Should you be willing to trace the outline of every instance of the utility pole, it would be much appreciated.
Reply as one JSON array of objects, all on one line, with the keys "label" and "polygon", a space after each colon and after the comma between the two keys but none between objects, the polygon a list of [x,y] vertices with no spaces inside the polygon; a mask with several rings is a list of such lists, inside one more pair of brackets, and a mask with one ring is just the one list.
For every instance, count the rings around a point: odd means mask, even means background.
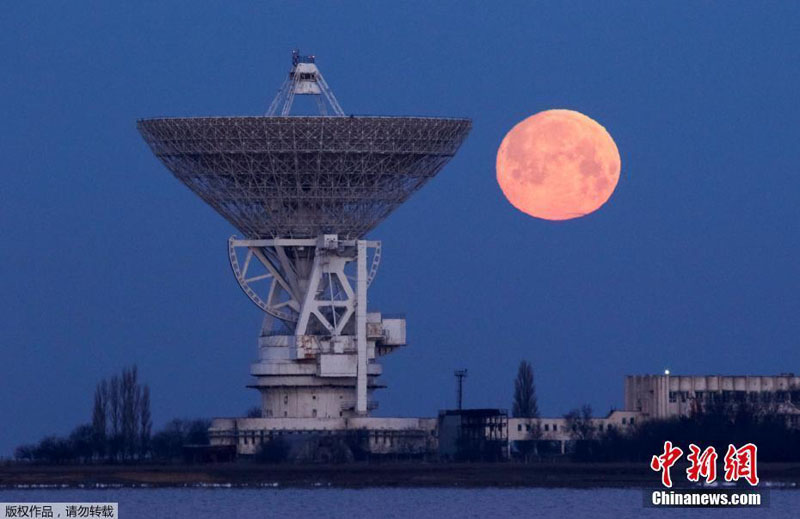
[{"label": "utility pole", "polygon": [[457,409],[460,410],[462,409],[463,397],[463,382],[464,378],[466,378],[468,373],[467,369],[462,369],[460,370],[455,370],[454,374],[457,379]]}]

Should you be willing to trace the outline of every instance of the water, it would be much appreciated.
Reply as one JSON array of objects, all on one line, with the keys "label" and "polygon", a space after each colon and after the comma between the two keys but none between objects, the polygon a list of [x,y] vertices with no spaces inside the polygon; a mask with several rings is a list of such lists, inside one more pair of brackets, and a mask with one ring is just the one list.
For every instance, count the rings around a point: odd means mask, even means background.
[{"label": "water", "polygon": [[201,518],[333,518],[351,519],[361,517],[377,518],[456,519],[471,518],[494,519],[538,517],[547,518],[589,518],[596,519],[617,518],[710,517],[729,519],[749,517],[797,517],[800,506],[800,490],[771,490],[769,507],[757,509],[655,509],[642,507],[642,491],[638,489],[497,489],[373,488],[369,489],[189,488],[150,489],[144,488],[118,488],[114,489],[28,489],[0,490],[0,502],[119,502],[121,519],[172,518],[176,519]]}]

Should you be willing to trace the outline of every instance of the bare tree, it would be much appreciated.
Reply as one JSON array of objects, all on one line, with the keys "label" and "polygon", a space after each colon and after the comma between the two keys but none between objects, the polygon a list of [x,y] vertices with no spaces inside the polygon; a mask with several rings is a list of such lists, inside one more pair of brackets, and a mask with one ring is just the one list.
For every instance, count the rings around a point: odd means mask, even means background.
[{"label": "bare tree", "polygon": [[133,398],[133,387],[128,367],[123,369],[121,375],[121,386],[120,390],[121,404],[121,450],[122,458],[124,459],[130,454],[131,426],[134,419]]},{"label": "bare tree", "polygon": [[586,403],[579,409],[574,409],[564,415],[566,421],[566,425],[571,435],[574,440],[588,440],[594,438],[594,428],[592,422],[592,407]]},{"label": "bare tree", "polygon": [[107,380],[102,380],[96,387],[94,398],[94,402],[92,416],[92,443],[94,455],[101,459],[105,458],[107,454],[107,422],[109,393]]},{"label": "bare tree", "polygon": [[138,377],[137,368],[135,365],[128,368],[124,368],[122,372],[121,392],[121,420],[122,450],[123,458],[132,458],[138,450],[139,430],[139,410],[140,390],[137,379]]},{"label": "bare tree", "polygon": [[109,401],[108,406],[111,435],[109,439],[109,454],[111,458],[116,460],[119,454],[120,449],[121,427],[121,419],[122,407],[120,391],[120,381],[119,377],[115,375],[110,379],[109,388]]},{"label": "bare tree", "polygon": [[150,408],[150,395],[149,388],[138,383],[138,368],[134,365],[122,370],[121,375],[115,375],[108,380],[102,380],[97,386],[95,392],[91,426],[94,452],[97,457],[110,459],[115,461],[120,459],[127,460],[145,457],[150,447],[150,438],[152,430],[152,420]]},{"label": "bare tree", "polygon": [[530,362],[524,360],[520,362],[516,378],[514,384],[514,389],[512,413],[512,417],[533,418],[539,418],[538,404],[535,387],[533,369]]},{"label": "bare tree", "polygon": [[141,390],[139,424],[140,441],[139,442],[139,451],[140,459],[145,458],[150,448],[150,441],[152,426],[150,407],[150,393],[149,388],[146,384]]}]

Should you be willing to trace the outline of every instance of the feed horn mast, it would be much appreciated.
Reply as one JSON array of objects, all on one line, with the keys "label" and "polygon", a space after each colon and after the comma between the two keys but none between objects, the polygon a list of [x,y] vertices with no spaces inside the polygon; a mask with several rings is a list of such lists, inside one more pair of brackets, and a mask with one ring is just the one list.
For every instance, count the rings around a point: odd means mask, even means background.
[{"label": "feed horn mast", "polygon": [[[249,370],[255,380],[251,386],[260,392],[263,418],[332,418],[367,415],[375,406],[371,393],[382,385],[377,380],[382,371],[379,358],[406,344],[406,319],[385,317],[367,309],[367,293],[380,265],[382,243],[364,236],[441,170],[454,155],[472,127],[469,119],[406,117],[346,116],[311,56],[301,56],[297,50],[292,55],[292,68],[265,116],[167,118],[141,119],[136,126],[153,152],[176,177],[242,233],[228,239],[228,254],[233,274],[246,296],[264,313],[258,344],[258,357]],[[289,115],[297,95],[316,96],[318,116]]]}]

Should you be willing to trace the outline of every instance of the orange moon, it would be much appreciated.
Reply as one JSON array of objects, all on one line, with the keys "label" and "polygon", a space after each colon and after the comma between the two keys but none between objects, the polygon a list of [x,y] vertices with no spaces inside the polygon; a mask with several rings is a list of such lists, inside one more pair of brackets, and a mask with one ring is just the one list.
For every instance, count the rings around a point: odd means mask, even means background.
[{"label": "orange moon", "polygon": [[520,122],[507,133],[498,150],[496,162],[497,180],[505,196],[514,207],[531,216],[548,220],[566,220],[580,217],[596,211],[610,198],[619,180],[621,161],[617,146],[605,128],[592,119],[576,111],[558,109],[540,112]]}]

